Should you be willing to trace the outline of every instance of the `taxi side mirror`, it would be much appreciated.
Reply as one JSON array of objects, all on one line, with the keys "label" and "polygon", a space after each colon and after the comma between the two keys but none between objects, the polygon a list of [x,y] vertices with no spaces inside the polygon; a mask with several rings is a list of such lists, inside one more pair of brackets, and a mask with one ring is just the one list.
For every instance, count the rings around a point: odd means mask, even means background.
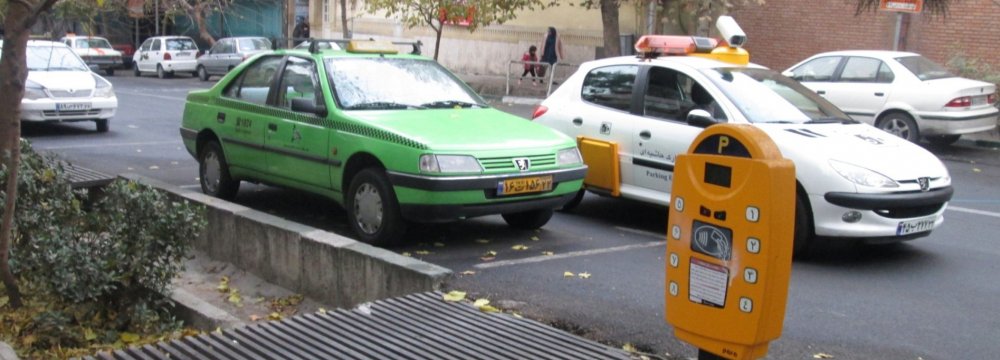
[{"label": "taxi side mirror", "polygon": [[322,117],[326,117],[328,113],[326,106],[323,104],[317,104],[313,99],[301,98],[292,98],[291,101],[291,110],[296,112],[311,113],[317,116]]},{"label": "taxi side mirror", "polygon": [[712,116],[711,114],[704,110],[700,109],[694,109],[689,112],[687,116],[686,120],[689,125],[702,128],[706,128],[710,126],[718,123]]}]

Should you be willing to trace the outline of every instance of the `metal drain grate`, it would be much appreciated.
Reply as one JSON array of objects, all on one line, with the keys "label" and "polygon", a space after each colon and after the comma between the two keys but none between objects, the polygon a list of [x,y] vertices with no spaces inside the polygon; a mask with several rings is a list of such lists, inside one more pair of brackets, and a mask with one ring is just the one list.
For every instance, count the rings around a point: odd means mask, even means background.
[{"label": "metal drain grate", "polygon": [[116,177],[93,170],[69,164],[64,164],[64,170],[69,179],[72,188],[76,189],[85,188],[102,187],[112,182]]},{"label": "metal drain grate", "polygon": [[444,302],[440,293],[424,293],[374,302],[368,307],[297,316],[280,321],[263,323],[141,347],[100,354],[85,359],[462,359],[631,359],[630,355],[624,351],[581,338],[530,320],[521,319],[507,314],[481,312],[469,304]]}]

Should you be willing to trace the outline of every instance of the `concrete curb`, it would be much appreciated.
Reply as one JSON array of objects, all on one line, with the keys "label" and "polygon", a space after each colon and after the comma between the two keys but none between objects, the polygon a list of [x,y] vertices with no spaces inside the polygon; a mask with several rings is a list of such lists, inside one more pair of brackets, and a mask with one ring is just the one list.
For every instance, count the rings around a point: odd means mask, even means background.
[{"label": "concrete curb", "polygon": [[227,329],[245,325],[247,324],[226,311],[201,299],[182,288],[177,287],[172,290],[169,297],[178,307],[172,312],[187,325],[197,329],[213,329],[220,328]]},{"label": "concrete curb", "polygon": [[[437,291],[452,272],[448,269],[366,244],[335,234],[290,221],[236,204],[135,174],[123,174],[119,177],[153,187],[174,197],[205,205],[208,224],[195,243],[195,247],[214,259],[232,264],[267,281],[334,307],[351,308],[361,303],[422,292]],[[212,321],[228,322],[223,317]]]},{"label": "concrete curb", "polygon": [[4,342],[0,342],[0,360],[19,360],[18,356],[12,347],[8,344]]}]

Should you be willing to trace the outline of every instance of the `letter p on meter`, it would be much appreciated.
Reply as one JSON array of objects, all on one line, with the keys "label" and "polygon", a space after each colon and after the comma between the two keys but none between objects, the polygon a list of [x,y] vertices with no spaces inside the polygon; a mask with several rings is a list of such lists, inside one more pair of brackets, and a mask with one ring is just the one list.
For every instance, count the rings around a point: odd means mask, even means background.
[{"label": "letter p on meter", "polygon": [[790,277],[794,226],[796,186],[794,164],[782,157],[776,145],[762,130],[750,125],[721,124],[711,126],[701,133],[685,154],[679,155],[675,167],[667,236],[667,253],[665,297],[666,319],[674,328],[677,337],[709,353],[728,359],[756,359],[766,355],[769,342],[779,337],[782,329]]}]

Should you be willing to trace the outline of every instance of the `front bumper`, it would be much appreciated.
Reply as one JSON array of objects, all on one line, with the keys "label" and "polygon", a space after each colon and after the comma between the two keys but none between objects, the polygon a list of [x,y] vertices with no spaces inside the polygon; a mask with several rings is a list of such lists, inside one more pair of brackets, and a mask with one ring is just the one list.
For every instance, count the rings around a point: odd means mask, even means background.
[{"label": "front bumper", "polygon": [[[27,99],[23,99],[21,105],[21,121],[46,122],[81,121],[112,118],[115,115],[118,103],[116,97],[113,96],[108,98],[50,98],[34,100]],[[59,110],[59,104],[89,104],[89,109]]]},{"label": "front bumper", "polygon": [[[552,209],[560,206],[570,200],[580,188],[587,170],[586,166],[576,168],[525,173],[518,173],[482,176],[442,176],[432,177],[388,171],[389,180],[394,186],[404,219],[421,222],[445,222],[479,216],[520,212],[541,209]],[[498,183],[510,179],[552,175],[552,190],[546,192],[508,196],[497,196]]]},{"label": "front bumper", "polygon": [[103,57],[99,56],[92,56],[90,57],[85,57],[83,58],[85,62],[88,66],[97,66],[103,69],[106,68],[115,68],[120,66],[124,63],[121,57],[115,57],[107,56]]},{"label": "front bumper", "polygon": [[[880,194],[868,194],[832,192],[821,195],[810,195],[813,213],[815,235],[826,237],[849,238],[862,238],[881,242],[906,240],[927,235],[943,223],[943,216],[947,203],[953,195],[953,188],[949,186],[924,192],[911,192]],[[931,221],[935,222],[932,228],[918,233],[901,235],[897,233],[901,224],[917,221]],[[860,213],[862,218],[855,222],[847,222],[843,220],[844,214],[853,211]]]},{"label": "front bumper", "polygon": [[919,114],[918,126],[920,130],[921,135],[925,136],[942,135],[957,135],[973,133],[992,130],[997,127],[1000,116],[1000,110],[991,106],[985,109],[955,112],[946,112],[924,113]]}]

